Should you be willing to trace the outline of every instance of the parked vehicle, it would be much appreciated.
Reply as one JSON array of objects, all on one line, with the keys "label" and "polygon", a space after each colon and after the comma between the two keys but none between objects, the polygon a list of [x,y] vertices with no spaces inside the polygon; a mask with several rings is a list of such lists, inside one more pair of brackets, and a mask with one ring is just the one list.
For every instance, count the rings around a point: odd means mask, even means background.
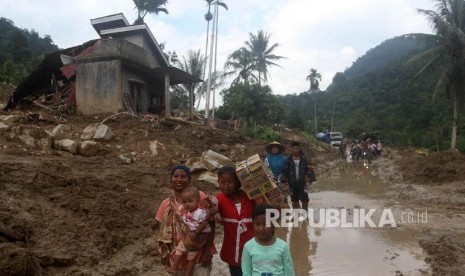
[{"label": "parked vehicle", "polygon": [[330,132],[330,142],[329,142],[332,147],[338,147],[342,144],[343,140],[343,136],[342,132]]}]

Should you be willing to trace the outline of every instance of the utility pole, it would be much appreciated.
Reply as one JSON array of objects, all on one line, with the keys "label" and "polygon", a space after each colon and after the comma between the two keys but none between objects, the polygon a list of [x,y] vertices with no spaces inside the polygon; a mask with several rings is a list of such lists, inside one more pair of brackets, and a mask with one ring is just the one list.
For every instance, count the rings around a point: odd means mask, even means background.
[{"label": "utility pole", "polygon": [[332,112],[331,127],[330,132],[334,131],[333,130],[334,117],[335,109],[335,102],[336,98],[334,94],[333,99],[333,108]]},{"label": "utility pole", "polygon": [[317,119],[316,104],[316,91],[313,91],[314,97],[314,113],[315,129],[315,135],[317,135]]}]

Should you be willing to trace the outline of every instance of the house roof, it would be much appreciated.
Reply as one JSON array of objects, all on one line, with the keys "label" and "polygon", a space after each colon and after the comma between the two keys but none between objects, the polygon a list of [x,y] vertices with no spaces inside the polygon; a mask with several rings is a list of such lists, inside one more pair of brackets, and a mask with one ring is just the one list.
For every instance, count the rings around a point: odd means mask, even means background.
[{"label": "house roof", "polygon": [[110,29],[122,27],[127,26],[130,24],[122,13],[117,13],[119,14],[115,14],[102,17],[99,18],[91,19],[91,23],[94,28],[100,36],[101,31],[106,29]]},{"label": "house roof", "polygon": [[167,74],[170,76],[170,84],[192,83],[195,83],[202,82],[202,80],[178,68],[174,67],[158,67],[160,68],[152,69],[151,71],[154,75],[155,77],[159,79],[164,78],[164,75]]}]

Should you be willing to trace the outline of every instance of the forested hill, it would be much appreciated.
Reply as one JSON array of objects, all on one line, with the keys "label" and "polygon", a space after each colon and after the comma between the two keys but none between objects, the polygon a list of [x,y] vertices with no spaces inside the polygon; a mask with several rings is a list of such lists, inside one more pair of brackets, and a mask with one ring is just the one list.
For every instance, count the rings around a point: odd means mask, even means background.
[{"label": "forested hill", "polygon": [[46,35],[42,37],[34,30],[23,29],[16,27],[12,21],[6,18],[0,17],[0,81],[8,81],[17,84],[30,73],[35,66],[45,54],[52,52],[57,51],[58,47],[54,44],[50,36]]},{"label": "forested hill", "polygon": [[428,47],[423,34],[407,34],[384,41],[383,43],[374,48],[369,50],[366,54],[360,57],[354,62],[352,66],[345,71],[344,74],[347,78],[352,78],[381,69],[393,63],[393,62],[401,60],[413,53],[426,49]]},{"label": "forested hill", "polygon": [[[405,63],[412,57],[428,47],[424,35],[418,34],[398,36],[388,40],[369,51],[344,72],[337,73],[327,90],[311,95],[305,92],[297,95],[287,95],[282,97],[287,109],[286,124],[292,127],[299,127],[314,134],[314,106],[316,98],[317,116],[317,131],[330,130],[333,117],[333,131],[343,131],[347,137],[358,138],[362,132],[377,132],[387,145],[425,147],[433,150],[440,149],[447,149],[450,144],[452,113],[452,102],[443,94],[437,95],[433,101],[434,86],[439,72],[431,72],[412,86],[408,85],[414,74],[420,70],[425,62]],[[462,116],[459,120],[459,134],[456,147],[465,151],[465,124]]]}]

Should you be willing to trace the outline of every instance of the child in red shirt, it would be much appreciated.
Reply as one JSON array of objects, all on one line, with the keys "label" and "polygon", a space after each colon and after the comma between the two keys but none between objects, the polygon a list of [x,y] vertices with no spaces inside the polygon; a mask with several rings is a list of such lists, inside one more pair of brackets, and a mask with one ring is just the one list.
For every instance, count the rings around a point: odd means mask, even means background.
[{"label": "child in red shirt", "polygon": [[252,218],[255,205],[254,201],[249,199],[245,193],[240,189],[241,185],[240,181],[236,173],[235,168],[231,167],[224,167],[218,170],[218,180],[221,191],[216,197],[218,201],[218,212],[222,219],[224,227],[224,236],[223,243],[220,254],[221,259],[228,264],[231,276],[242,276],[241,263],[241,258],[243,247],[247,241],[254,237]]}]

